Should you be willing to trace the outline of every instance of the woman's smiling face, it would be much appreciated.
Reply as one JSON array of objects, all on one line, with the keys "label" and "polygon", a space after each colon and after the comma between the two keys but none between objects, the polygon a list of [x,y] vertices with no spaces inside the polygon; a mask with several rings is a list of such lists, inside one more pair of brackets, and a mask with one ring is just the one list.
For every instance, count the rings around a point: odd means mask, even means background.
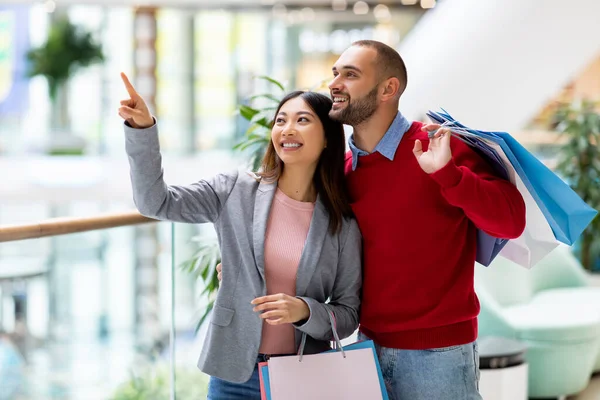
[{"label": "woman's smiling face", "polygon": [[315,113],[301,97],[296,97],[283,104],[275,118],[271,134],[271,139],[276,152],[283,163],[289,165],[295,164],[308,166],[317,164],[321,154],[326,145],[324,130],[322,123]]}]

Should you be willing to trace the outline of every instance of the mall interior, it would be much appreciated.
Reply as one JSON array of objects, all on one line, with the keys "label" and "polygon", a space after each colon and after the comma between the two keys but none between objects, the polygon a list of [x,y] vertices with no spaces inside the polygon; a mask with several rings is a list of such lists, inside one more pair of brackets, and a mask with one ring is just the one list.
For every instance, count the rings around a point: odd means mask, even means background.
[{"label": "mall interior", "polygon": [[[355,40],[372,39],[386,43],[400,52],[408,67],[408,86],[400,101],[400,110],[408,119],[427,121],[427,111],[444,109],[467,126],[483,130],[508,132],[556,174],[571,173],[571,185],[593,208],[600,208],[600,158],[593,159],[588,170],[573,171],[581,154],[600,154],[600,3],[596,0],[364,0],[1,0],[0,5],[0,391],[0,400],[199,399],[206,397],[208,378],[196,366],[215,293],[214,265],[219,256],[213,226],[150,221],[138,215],[133,202],[119,104],[127,95],[119,74],[128,74],[160,123],[165,180],[172,184],[185,184],[251,163],[253,153],[262,149],[260,141],[249,143],[254,111],[267,118],[278,95],[295,88],[326,92],[333,62]],[[501,337],[523,346],[524,358],[520,365],[481,366],[481,389],[485,399],[600,399],[600,252],[600,224],[592,223],[586,235],[569,247],[559,246],[539,264],[529,270],[500,259],[489,267],[476,265],[476,289],[481,302],[480,341]]]}]

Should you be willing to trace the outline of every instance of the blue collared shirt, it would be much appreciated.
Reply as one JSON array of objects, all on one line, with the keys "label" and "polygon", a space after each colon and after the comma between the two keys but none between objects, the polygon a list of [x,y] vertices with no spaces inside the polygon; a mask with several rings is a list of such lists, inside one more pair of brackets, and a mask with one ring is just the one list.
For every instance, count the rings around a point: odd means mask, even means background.
[{"label": "blue collared shirt", "polygon": [[[375,148],[373,152],[378,152],[391,161],[393,161],[395,154],[403,136],[410,128],[412,124],[399,112],[398,112],[390,127]],[[369,155],[369,153],[356,147],[352,134],[349,139],[349,145],[352,155],[352,171],[356,169],[358,162],[358,157],[361,156]]]}]

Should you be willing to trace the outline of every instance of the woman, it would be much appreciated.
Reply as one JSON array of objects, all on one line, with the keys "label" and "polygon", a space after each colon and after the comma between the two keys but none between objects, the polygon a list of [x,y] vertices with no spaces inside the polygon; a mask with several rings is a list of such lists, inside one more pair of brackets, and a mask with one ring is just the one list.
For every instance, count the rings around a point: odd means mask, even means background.
[{"label": "woman", "polygon": [[352,219],[343,177],[345,143],[342,125],[328,118],[332,103],[330,99],[320,94],[299,91],[288,94],[277,107],[270,141],[259,174],[240,172],[227,173],[186,186],[167,186],[163,181],[157,127],[145,104],[126,77],[121,75],[131,99],[123,100],[118,114],[125,119],[126,149],[129,157],[134,198],[137,207],[142,214],[156,219],[193,223],[213,222],[218,235],[224,268],[211,322],[198,364],[200,369],[211,376],[208,399],[260,399],[257,363],[274,356],[296,354],[303,334],[307,335],[304,353],[309,354],[327,350],[333,335],[328,312],[333,312],[340,338],[350,336],[358,326],[359,295],[361,287],[361,237],[356,222]]}]

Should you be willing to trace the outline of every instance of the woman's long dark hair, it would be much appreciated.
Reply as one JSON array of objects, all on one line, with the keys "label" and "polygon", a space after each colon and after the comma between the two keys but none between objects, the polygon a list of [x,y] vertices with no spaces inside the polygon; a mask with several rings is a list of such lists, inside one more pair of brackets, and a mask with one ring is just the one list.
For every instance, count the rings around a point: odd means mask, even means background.
[{"label": "woman's long dark hair", "polygon": [[[322,124],[327,145],[322,152],[317,165],[313,180],[315,188],[329,215],[329,229],[332,234],[340,230],[343,218],[352,216],[344,174],[345,154],[345,138],[342,124],[331,119],[329,115],[332,105],[332,100],[326,96],[318,93],[305,91],[295,91],[288,94],[281,100],[275,112],[275,116],[279,113],[280,109],[287,101],[299,97],[315,112]],[[261,165],[258,175],[269,182],[276,181],[281,175],[283,164],[276,152],[272,141],[270,141]]]}]

